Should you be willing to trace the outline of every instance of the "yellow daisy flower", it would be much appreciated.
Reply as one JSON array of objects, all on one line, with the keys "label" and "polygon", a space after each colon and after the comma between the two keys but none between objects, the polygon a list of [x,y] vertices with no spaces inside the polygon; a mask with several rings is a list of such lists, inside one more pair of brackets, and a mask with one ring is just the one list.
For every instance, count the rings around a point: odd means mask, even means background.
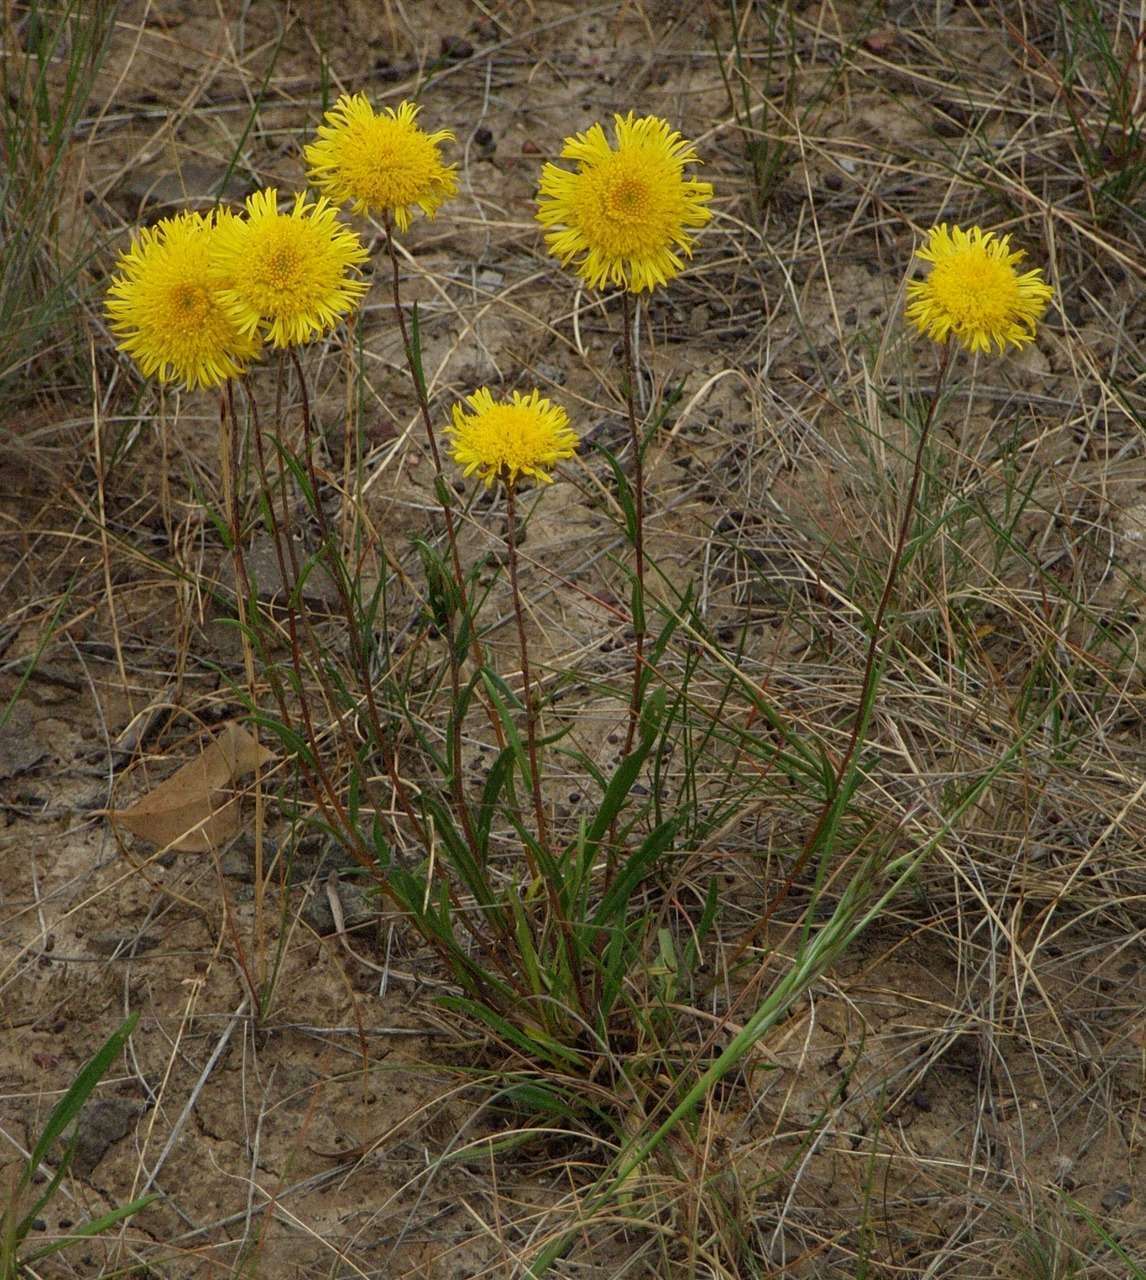
[{"label": "yellow daisy flower", "polygon": [[160,382],[179,381],[189,388],[216,386],[239,373],[259,353],[260,343],[254,336],[240,332],[212,280],[209,267],[213,243],[232,215],[221,213],[208,215],[186,212],[139,231],[128,250],[120,256],[103,305],[119,347],[134,359],[145,376],[156,376]]},{"label": "yellow daisy flower", "polygon": [[688,231],[704,226],[713,215],[707,205],[714,193],[711,184],[682,176],[685,163],[699,162],[695,148],[662,119],[654,116],[637,117],[631,112],[626,116],[614,115],[615,149],[610,145],[600,124],[594,124],[588,131],[565,139],[561,157],[578,162],[574,173],[548,162],[542,169],[536,218],[547,230],[545,237],[551,253],[576,271],[592,287],[621,286],[635,293],[661,286],[684,269],[681,255],[690,256],[694,240]]},{"label": "yellow daisy flower", "polygon": [[244,217],[221,222],[213,244],[212,269],[221,297],[241,332],[252,335],[262,331],[276,349],[302,343],[331,329],[339,319],[357,306],[368,284],[348,274],[369,257],[357,234],[337,221],[335,207],[323,197],[312,203],[303,193],[297,194],[290,213],[278,212],[276,189],[269,188],[247,197]]},{"label": "yellow daisy flower", "polygon": [[931,228],[924,244],[914,255],[933,265],[926,279],[908,282],[906,316],[923,335],[943,344],[951,334],[968,352],[989,352],[994,343],[1002,354],[1008,342],[1019,348],[1030,342],[1055,290],[1043,280],[1041,268],[1019,274],[1014,267],[1026,256],[1023,250],[1011,251],[1009,234],[999,238],[975,225],[967,231],[944,224]]},{"label": "yellow daisy flower", "polygon": [[512,486],[521,475],[532,476],[545,483],[552,482],[548,470],[561,460],[572,457],[579,439],[569,426],[566,412],[534,390],[526,397],[515,391],[511,401],[495,401],[488,388],[481,388],[466,398],[466,402],[472,411],[468,414],[462,404],[455,404],[452,411],[453,423],[444,429],[452,438],[452,455],[467,477],[476,472],[488,488],[499,478]]},{"label": "yellow daisy flower", "polygon": [[352,211],[359,214],[391,212],[399,231],[406,232],[412,220],[412,208],[417,206],[432,219],[440,205],[456,193],[455,166],[442,163],[439,146],[455,136],[446,129],[427,134],[414,123],[420,107],[408,100],[377,115],[364,94],[343,95],[327,113],[318,129],[319,140],[304,148],[311,183],[336,203],[351,202]]}]

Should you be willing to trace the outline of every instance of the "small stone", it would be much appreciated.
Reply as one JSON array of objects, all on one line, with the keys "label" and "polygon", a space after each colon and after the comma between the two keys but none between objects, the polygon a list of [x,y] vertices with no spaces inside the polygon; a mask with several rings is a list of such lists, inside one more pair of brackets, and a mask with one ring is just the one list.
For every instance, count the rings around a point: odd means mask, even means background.
[{"label": "small stone", "polygon": [[245,883],[253,883],[254,873],[250,857],[246,851],[238,848],[233,848],[220,857],[220,871],[224,876],[238,880]]},{"label": "small stone", "polygon": [[472,57],[474,52],[474,45],[463,37],[455,35],[445,35],[441,37],[439,49],[441,57],[450,62],[458,62]]},{"label": "small stone", "polygon": [[1132,1191],[1129,1183],[1123,1183],[1109,1189],[1103,1196],[1101,1200],[1101,1206],[1105,1212],[1114,1212],[1128,1205],[1132,1198]]},{"label": "small stone", "polygon": [[301,912],[301,919],[320,936],[327,936],[335,932],[334,916],[324,888],[319,886],[313,893],[309,894]]},{"label": "small stone", "polygon": [[77,1125],[72,1170],[83,1178],[89,1176],[104,1157],[111,1146],[129,1134],[145,1108],[140,1102],[124,1099],[111,1098],[94,1101],[82,1112]]}]

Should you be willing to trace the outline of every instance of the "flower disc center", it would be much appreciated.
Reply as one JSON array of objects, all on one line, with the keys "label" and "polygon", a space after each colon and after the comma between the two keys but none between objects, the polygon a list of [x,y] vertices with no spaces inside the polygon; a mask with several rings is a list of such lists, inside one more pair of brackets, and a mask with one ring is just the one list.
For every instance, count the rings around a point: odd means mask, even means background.
[{"label": "flower disc center", "polygon": [[964,323],[977,325],[1002,319],[1008,316],[1014,304],[1016,291],[1013,274],[1005,263],[984,255],[966,255],[937,263],[933,273],[932,281],[936,298],[949,313]]},{"label": "flower disc center", "polygon": [[282,290],[292,287],[298,279],[300,264],[299,255],[294,245],[279,243],[268,255],[265,265],[267,281],[271,287]]},{"label": "flower disc center", "polygon": [[172,291],[170,298],[170,307],[181,325],[201,325],[206,321],[212,309],[212,300],[206,287],[188,282],[179,282]]},{"label": "flower disc center", "polygon": [[648,189],[646,183],[631,174],[622,174],[608,186],[605,198],[606,211],[612,216],[618,219],[627,221],[639,216],[646,210],[648,202]]}]

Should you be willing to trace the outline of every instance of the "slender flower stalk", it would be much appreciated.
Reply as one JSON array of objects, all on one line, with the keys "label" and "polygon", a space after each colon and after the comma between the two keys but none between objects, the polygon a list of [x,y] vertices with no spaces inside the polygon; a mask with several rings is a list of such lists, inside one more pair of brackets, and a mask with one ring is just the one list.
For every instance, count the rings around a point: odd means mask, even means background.
[{"label": "slender flower stalk", "polygon": [[578,443],[564,409],[541,396],[536,389],[526,396],[514,391],[509,401],[496,401],[488,388],[481,388],[453,408],[451,423],[445,430],[451,441],[452,456],[466,476],[476,474],[488,488],[498,481],[506,486],[509,568],[521,656],[531,787],[541,848],[549,848],[538,764],[536,710],[531,681],[526,634],[518,574],[516,497],[519,480],[525,475],[545,484],[551,483],[550,471],[559,461],[573,456]]},{"label": "slender flower stalk", "polygon": [[459,590],[464,591],[463,579],[456,541],[456,533],[451,506],[446,497],[444,472],[428,399],[423,370],[414,350],[401,297],[399,264],[391,216],[387,211],[384,215],[387,248],[391,267],[393,305],[398,322],[409,373],[413,383],[431,454],[438,490],[438,497],[443,509],[449,542],[457,576]]},{"label": "slender flower stalk", "polygon": [[642,445],[636,401],[638,374],[633,333],[634,317],[632,296],[664,285],[682,271],[694,247],[694,232],[710,221],[713,189],[710,183],[685,176],[685,165],[700,163],[696,149],[661,117],[615,114],[613,146],[599,123],[564,140],[561,157],[576,164],[573,170],[547,162],[541,171],[536,214],[550,252],[593,288],[622,288],[626,401],[632,451],[632,484],[634,504],[634,665],[624,754],[631,752],[638,724],[644,670],[645,502]]},{"label": "slender flower stalk", "polygon": [[[252,592],[243,554],[243,530],[239,499],[240,441],[231,382],[226,381],[220,403],[219,449],[225,514],[229,529],[236,600],[245,676],[252,707],[259,705],[249,614]],[[265,981],[265,930],[264,907],[265,898],[264,853],[265,810],[260,767],[256,757],[252,785],[255,803],[254,840],[254,924],[258,971],[255,975],[250,974],[241,959],[244,950],[236,933],[234,940],[252,1000],[262,1017],[267,1013],[266,1003],[270,993]],[[259,729],[255,726],[256,741]]]},{"label": "slender flower stalk", "polygon": [[525,623],[519,579],[517,546],[518,538],[516,507],[516,480],[506,482],[508,567],[519,643],[523,690],[522,695],[526,713],[526,733],[530,772],[530,784],[540,848],[546,850],[550,847],[541,786],[537,740],[537,704],[533,694]]},{"label": "slender flower stalk", "polygon": [[[477,474],[488,488],[499,481],[505,486],[507,506],[507,542],[508,564],[521,663],[530,787],[540,850],[550,857],[549,834],[543,799],[538,742],[537,703],[534,695],[518,563],[517,487],[523,475],[544,484],[551,483],[551,470],[559,461],[573,456],[578,442],[564,410],[533,390],[528,396],[515,391],[508,401],[496,401],[488,388],[480,388],[453,409],[451,424],[446,428],[454,461],[469,475]],[[546,875],[527,844],[525,854],[531,875],[545,885],[554,925],[560,930],[565,947],[567,964],[583,1013],[590,1011],[573,935],[551,876]]]},{"label": "slender flower stalk", "polygon": [[832,786],[812,828],[781,886],[769,901],[761,915],[739,939],[731,961],[733,967],[744,952],[767,926],[778,907],[785,901],[797,879],[815,852],[834,812],[841,788],[870,720],[877,660],[883,636],[883,626],[896,584],[909,531],[914,518],[926,448],[942,395],[951,360],[951,344],[945,341],[941,346],[940,365],[916,449],[910,482],[884,584],[874,617],[866,654],[858,699],[847,744],[835,768]]},{"label": "slender flower stalk", "polygon": [[795,863],[757,922],[742,937],[733,956],[733,964],[764,928],[815,851],[835,811],[843,783],[865,733],[872,709],[877,663],[885,618],[899,573],[921,481],[924,455],[950,366],[954,341],[970,353],[1004,353],[1009,345],[1019,349],[1031,342],[1055,292],[1043,279],[1041,267],[1020,274],[1015,268],[1026,253],[1011,249],[1009,235],[999,238],[975,225],[968,231],[942,224],[933,227],[914,256],[932,265],[924,280],[908,282],[906,319],[922,334],[941,345],[939,369],[916,450],[911,480],[882,593],[875,613],[866,654],[858,702],[849,738],[835,771],[833,785]]},{"label": "slender flower stalk", "polygon": [[[391,215],[388,209],[384,214],[387,247],[392,270],[392,295],[408,369],[414,387],[434,466],[436,494],[443,513],[459,602],[463,616],[469,617],[469,604],[458,546],[456,529],[421,366],[414,349],[401,300],[400,273]],[[452,787],[465,834],[472,853],[477,857],[479,848],[464,792],[462,750],[462,727],[460,715],[451,716],[450,744]],[[452,631],[446,637],[453,708],[461,707],[461,673],[457,649]],[[505,749],[504,732],[496,715],[487,707],[499,748]],[[483,664],[482,649],[475,628],[470,628],[470,641],[478,666]]]},{"label": "slender flower stalk", "polygon": [[623,295],[623,316],[626,405],[633,459],[634,527],[633,542],[637,608],[633,611],[634,649],[633,678],[628,720],[623,754],[630,754],[634,741],[640,712],[646,628],[645,621],[644,491],[643,447],[636,403],[636,391],[639,374],[633,337],[633,305],[626,291]]},{"label": "slender flower stalk", "polygon": [[[307,742],[311,747],[310,758],[301,753],[297,757],[309,790],[330,828],[339,833],[359,865],[376,874],[378,870],[377,853],[364,842],[355,821],[351,818],[318,749],[320,738],[305,690],[305,675],[299,633],[300,617],[312,652],[319,653],[322,647],[306,613],[296,607],[293,588],[287,593],[286,606],[292,668],[297,684],[297,701]],[[255,399],[251,396],[252,423],[261,482],[268,500],[272,537],[282,583],[297,584],[302,578],[292,530],[287,487],[280,483],[281,516],[274,510],[272,486]],[[481,927],[481,916],[463,910],[452,885],[448,890],[456,913],[482,952],[491,955],[511,986],[517,979],[502,950]],[[421,848],[429,847],[430,836],[397,769],[396,753],[383,749],[383,756],[396,801],[401,807]],[[293,727],[292,712],[280,680],[275,678],[273,664],[267,668],[279,713],[288,729]],[[378,881],[384,893],[399,909],[405,905],[385,876]],[[320,662],[313,667],[328,700],[334,701]],[[444,960],[457,962],[458,956],[442,946],[441,938],[431,938]],[[284,361],[280,360],[275,401],[281,410]],[[365,781],[367,796],[377,815],[384,811],[370,793],[370,783]],[[400,846],[395,846],[395,856],[405,864],[405,855]],[[308,466],[312,486],[318,481],[316,471]],[[354,650],[355,662],[360,662],[361,650]],[[310,414],[304,389],[304,412]],[[481,981],[481,969],[475,967],[475,976]],[[347,617],[353,635],[353,618]]]},{"label": "slender flower stalk", "polygon": [[[423,371],[415,352],[401,299],[400,270],[390,213],[383,214],[388,253],[391,264],[393,306],[397,317],[408,369],[413,383],[434,466],[436,495],[442,510],[461,611],[466,618],[470,616],[469,600],[458,547],[456,527],[425,385]],[[455,647],[451,641],[448,647],[455,706],[459,705],[460,675]],[[469,643],[477,666],[484,665],[483,648],[475,626],[470,627]],[[505,748],[504,730],[498,717],[485,703],[491,726],[500,750]],[[456,724],[453,767],[460,780],[461,765],[460,724]]]},{"label": "slender flower stalk", "polygon": [[[265,445],[254,396],[248,394],[252,415],[252,428],[261,483],[271,521],[271,533],[281,580],[285,585],[299,582],[300,573],[291,526],[288,491],[281,475],[278,486],[281,504],[281,517],[275,510],[273,489],[267,462]],[[366,847],[349,816],[323,762],[322,752],[314,751],[310,760],[300,753],[297,757],[310,791],[331,828],[341,834],[357,861],[369,869],[376,867],[376,857]],[[291,662],[299,693],[298,704],[308,743],[315,744],[318,740],[309,701],[305,694],[304,673],[298,627],[299,610],[295,607],[293,587],[287,594],[286,609]],[[287,728],[294,731],[294,720],[286,694],[272,664],[267,667],[280,716]],[[289,574],[284,551],[284,545],[291,561]],[[281,367],[277,396],[281,396]]]},{"label": "slender flower stalk", "polygon": [[[538,744],[538,712],[530,669],[524,612],[518,572],[516,494],[517,480],[507,472],[505,476],[507,511],[507,542],[508,564],[518,638],[522,677],[522,696],[526,713],[526,736],[531,791],[539,846],[545,854],[547,862],[551,858],[549,834],[543,799]],[[527,847],[526,853],[532,875],[543,880],[547,892],[553,922],[560,931],[564,942],[567,967],[572,979],[582,1011],[587,1015],[591,1007],[586,990],[570,925],[551,877],[539,868]]]},{"label": "slender flower stalk", "polygon": [[[347,633],[351,656],[362,682],[371,730],[376,744],[381,753],[396,796],[413,823],[414,828],[425,845],[426,835],[398,770],[396,755],[390,736],[384,729],[374,693],[374,682],[367,657],[363,650],[354,606],[348,592],[344,574],[336,563],[330,566],[330,575],[335,583],[347,625]],[[295,348],[288,351],[301,389],[304,439],[304,459],[314,499],[314,507],[325,553],[332,557],[336,556],[334,537],[323,507],[318,476],[314,461],[314,443],[309,397],[304,373]],[[460,814],[467,837],[472,840],[473,834],[467,807],[463,801],[460,805]],[[288,539],[295,582],[299,579],[292,538]],[[372,799],[376,811],[381,812],[380,806]]]}]

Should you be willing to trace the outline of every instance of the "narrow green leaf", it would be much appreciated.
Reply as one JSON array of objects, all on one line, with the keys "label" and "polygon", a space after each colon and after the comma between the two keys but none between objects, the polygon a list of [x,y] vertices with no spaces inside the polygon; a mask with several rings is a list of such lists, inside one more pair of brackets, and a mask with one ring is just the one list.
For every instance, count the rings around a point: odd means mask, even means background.
[{"label": "narrow green leaf", "polygon": [[66,1237],[20,1258],[21,1266],[29,1266],[52,1254],[68,1247],[77,1241],[98,1235],[145,1208],[158,1198],[157,1193],[151,1193],[69,1230]]},{"label": "narrow green leaf", "polygon": [[616,496],[622,511],[625,523],[626,535],[630,543],[635,542],[636,530],[636,511],[631,489],[623,467],[612,452],[598,444],[597,449],[605,458],[613,474],[616,487]]},{"label": "narrow green leaf", "polygon": [[639,739],[632,752],[621,760],[609,782],[597,814],[588,832],[588,840],[594,844],[599,843],[623,808],[626,800],[654,744],[657,728],[664,713],[666,697],[663,688],[647,700],[641,714]]},{"label": "narrow green leaf", "polygon": [[29,1159],[27,1177],[31,1176],[63,1132],[77,1116],[111,1064],[120,1052],[137,1024],[139,1016],[138,1010],[129,1016],[80,1071],[51,1113]]},{"label": "narrow green leaf", "polygon": [[420,326],[420,315],[418,305],[416,301],[412,306],[410,353],[410,364],[420,398],[424,401],[427,397],[426,383],[423,365]]},{"label": "narrow green leaf", "polygon": [[649,872],[663,853],[670,847],[679,828],[680,818],[673,817],[654,829],[623,865],[593,916],[593,924],[599,928],[607,926],[614,917],[622,918],[630,896],[636,886]]},{"label": "narrow green leaf", "polygon": [[585,1063],[581,1055],[538,1028],[532,1027],[521,1029],[481,1002],[458,996],[444,996],[438,1001],[442,1006],[467,1014],[486,1025],[498,1036],[532,1058],[540,1054],[559,1064],[572,1067],[579,1071],[584,1069]]}]

